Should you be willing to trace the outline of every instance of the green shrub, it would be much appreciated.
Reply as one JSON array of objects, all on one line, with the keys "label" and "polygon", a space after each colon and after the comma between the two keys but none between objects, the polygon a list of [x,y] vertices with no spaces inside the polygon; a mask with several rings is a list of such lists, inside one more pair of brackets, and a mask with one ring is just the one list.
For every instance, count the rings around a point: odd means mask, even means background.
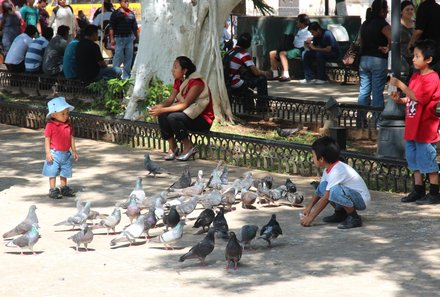
[{"label": "green shrub", "polygon": [[113,115],[120,114],[124,112],[125,108],[122,98],[125,97],[129,89],[133,84],[132,79],[126,79],[122,80],[118,79],[111,79],[109,80],[102,80],[89,84],[87,88],[100,94],[100,95],[96,100],[92,102],[91,107],[98,110],[103,110]]},{"label": "green shrub", "polygon": [[170,84],[164,84],[164,82],[155,76],[153,76],[146,90],[147,95],[145,100],[138,104],[141,111],[145,112],[145,121],[154,121],[155,118],[149,115],[146,111],[147,107],[153,106],[158,104],[166,100],[171,94],[172,88],[173,86]]}]

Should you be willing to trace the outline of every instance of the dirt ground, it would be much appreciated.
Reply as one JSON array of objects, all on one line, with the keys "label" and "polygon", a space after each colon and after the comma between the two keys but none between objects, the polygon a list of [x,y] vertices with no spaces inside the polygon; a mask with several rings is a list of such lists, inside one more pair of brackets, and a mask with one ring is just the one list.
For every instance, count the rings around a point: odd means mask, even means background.
[{"label": "dirt ground", "polygon": [[[75,212],[75,203],[72,199],[52,200],[47,197],[48,181],[41,174],[44,154],[42,132],[0,125],[0,234],[6,232],[24,218],[30,205],[35,204],[40,222],[41,239],[35,246],[36,255],[20,256],[19,250],[1,245],[0,250],[0,296],[143,296],[150,295],[173,296],[303,296],[440,296],[440,261],[439,206],[419,206],[399,203],[400,194],[372,192],[372,204],[368,210],[361,212],[364,226],[353,230],[338,230],[336,226],[322,223],[322,216],[330,214],[332,210],[326,209],[311,228],[300,227],[298,213],[302,210],[285,205],[269,208],[258,205],[256,210],[244,210],[237,204],[237,210],[225,215],[230,229],[236,231],[244,224],[255,224],[260,227],[267,223],[272,213],[276,213],[284,233],[269,249],[262,239],[252,242],[257,251],[244,253],[237,270],[225,270],[224,250],[227,242],[217,239],[214,251],[206,259],[208,266],[202,267],[195,259],[179,263],[177,259],[204,236],[195,234],[197,230],[192,228],[195,219],[202,209],[198,207],[189,217],[183,237],[176,245],[176,250],[165,250],[155,237],[147,244],[143,238],[134,245],[121,244],[111,249],[109,243],[113,236],[107,236],[104,230],[95,230],[95,237],[88,252],[75,252],[74,243],[66,239],[76,232],[67,227],[53,226]],[[148,195],[157,193],[171,184],[180,174],[184,165],[189,164],[194,177],[200,168],[208,175],[216,163],[196,159],[187,163],[160,161],[163,153],[151,150],[152,158],[171,173],[148,178],[142,164],[145,151],[112,144],[82,139],[76,139],[80,159],[75,165],[71,186],[79,191],[83,201],[92,201],[92,209],[104,213],[111,213],[116,202],[125,200],[132,189],[137,176],[144,176],[144,188]],[[298,187],[308,198],[313,191],[309,181],[317,179],[292,176]],[[240,177],[248,169],[230,167],[230,180]],[[287,176],[273,173],[276,185],[283,183]],[[124,214],[117,231],[130,222]],[[160,226],[149,233],[154,236],[160,235],[164,230]],[[254,176],[261,177],[268,173],[253,170]]]}]

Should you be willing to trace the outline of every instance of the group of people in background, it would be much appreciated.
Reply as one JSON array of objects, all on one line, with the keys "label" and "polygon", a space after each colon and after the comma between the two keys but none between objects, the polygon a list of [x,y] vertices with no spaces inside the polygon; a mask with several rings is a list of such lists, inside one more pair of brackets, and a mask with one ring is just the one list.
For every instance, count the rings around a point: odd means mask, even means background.
[{"label": "group of people in background", "polygon": [[[2,46],[5,59],[4,61],[9,71],[14,72],[20,72],[43,73],[49,75],[63,75],[67,78],[77,78],[85,82],[92,82],[104,78],[120,78],[125,79],[130,77],[134,56],[134,42],[138,40],[138,26],[135,15],[129,8],[129,0],[119,0],[119,8],[115,9],[110,0],[104,1],[104,11],[96,10],[92,25],[82,11],[78,11],[78,17],[76,17],[72,8],[65,0],[59,0],[50,15],[45,9],[48,0],[28,0],[21,8],[16,9],[10,0],[4,0],[1,5],[2,9],[2,15],[0,23],[0,30],[2,30]],[[100,36],[99,31],[107,32],[108,43],[114,52],[112,67],[108,67],[103,57],[100,47],[96,44]],[[91,51],[84,51],[84,47]]]}]

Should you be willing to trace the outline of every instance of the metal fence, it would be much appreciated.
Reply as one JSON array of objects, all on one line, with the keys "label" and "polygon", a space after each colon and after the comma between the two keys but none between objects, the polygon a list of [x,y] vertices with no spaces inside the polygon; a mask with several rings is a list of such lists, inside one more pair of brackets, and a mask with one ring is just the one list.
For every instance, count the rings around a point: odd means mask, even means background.
[{"label": "metal fence", "polygon": [[[206,133],[192,133],[190,137],[199,148],[196,157],[209,160],[223,160],[230,164],[238,166],[260,169],[275,172],[308,176],[318,176],[319,173],[312,162],[311,146],[280,141],[269,140],[215,132]],[[79,137],[116,143],[151,149],[167,150],[167,142],[161,139],[158,124],[109,118],[72,112],[71,119],[75,129],[75,135]],[[346,162],[355,168],[365,180],[370,189],[387,191],[406,192],[411,188],[411,174],[403,160],[385,159],[355,152],[343,151],[342,156]],[[24,105],[0,102],[0,123],[35,129],[44,128],[46,110],[42,108],[37,108]]]}]

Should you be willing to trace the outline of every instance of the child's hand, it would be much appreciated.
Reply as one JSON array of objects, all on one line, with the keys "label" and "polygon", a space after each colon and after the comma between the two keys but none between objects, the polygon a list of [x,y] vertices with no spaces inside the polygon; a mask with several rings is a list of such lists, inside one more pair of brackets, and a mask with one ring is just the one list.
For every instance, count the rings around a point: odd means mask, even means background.
[{"label": "child's hand", "polygon": [[390,96],[394,102],[399,103],[401,103],[401,100],[399,92],[392,92]]},{"label": "child's hand", "polygon": [[312,222],[313,222],[313,218],[312,220],[311,216],[308,215],[304,216],[301,220],[301,225],[305,227],[310,227]]},{"label": "child's hand", "polygon": [[50,163],[54,162],[53,161],[53,157],[49,151],[47,154],[46,152],[46,161]]},{"label": "child's hand", "polygon": [[78,161],[79,157],[79,156],[76,152],[72,152],[72,155],[75,161]]},{"label": "child's hand", "polygon": [[392,76],[390,76],[390,80],[389,83],[394,86],[398,87],[400,80]]}]

